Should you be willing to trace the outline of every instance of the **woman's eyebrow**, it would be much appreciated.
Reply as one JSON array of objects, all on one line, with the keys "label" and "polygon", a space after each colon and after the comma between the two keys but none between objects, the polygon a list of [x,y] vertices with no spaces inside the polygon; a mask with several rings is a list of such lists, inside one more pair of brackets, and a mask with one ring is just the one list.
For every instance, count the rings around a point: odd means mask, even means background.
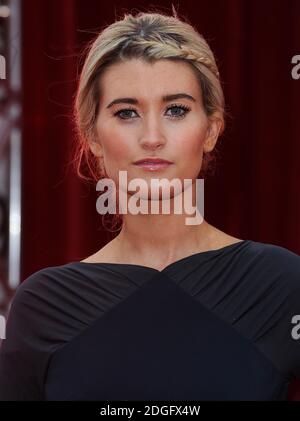
[{"label": "woman's eyebrow", "polygon": [[[176,93],[178,94],[174,94],[164,95],[162,98],[162,102],[167,102],[179,99],[186,99],[190,100],[194,102],[196,101],[194,97],[188,94],[184,93]],[[109,104],[106,108],[110,108],[112,106],[116,104],[122,103],[133,104],[139,104],[139,101],[135,98],[118,98],[116,99],[115,99],[111,102]]]}]

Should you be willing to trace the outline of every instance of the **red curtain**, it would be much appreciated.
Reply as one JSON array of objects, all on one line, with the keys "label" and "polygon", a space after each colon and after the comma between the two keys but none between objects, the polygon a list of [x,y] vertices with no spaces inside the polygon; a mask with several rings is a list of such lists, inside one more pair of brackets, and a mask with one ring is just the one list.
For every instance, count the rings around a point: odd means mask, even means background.
[{"label": "red curtain", "polygon": [[[217,174],[205,183],[205,217],[212,224],[234,236],[280,245],[300,254],[300,199],[298,179],[300,148],[298,137],[300,132],[299,115],[300,81],[291,77],[291,58],[300,53],[300,0],[213,0],[191,1],[174,2],[179,14],[185,16],[205,37],[216,55],[224,85],[225,97],[231,117],[227,122],[227,129],[220,141],[221,154]],[[107,2],[96,0],[52,0],[48,2],[37,0],[27,0],[22,3],[23,106],[23,156],[22,265],[22,279],[41,268],[80,259],[96,251],[112,237],[101,228],[101,217],[95,212],[96,194],[94,186],[84,184],[75,174],[71,162],[75,139],[70,117],[79,63],[78,55],[82,48],[102,26],[112,22],[126,11],[138,9],[147,12],[150,3],[130,1]],[[171,1],[162,1],[151,4],[162,11],[171,11]],[[290,399],[300,399],[300,387],[295,382],[290,389]]]}]

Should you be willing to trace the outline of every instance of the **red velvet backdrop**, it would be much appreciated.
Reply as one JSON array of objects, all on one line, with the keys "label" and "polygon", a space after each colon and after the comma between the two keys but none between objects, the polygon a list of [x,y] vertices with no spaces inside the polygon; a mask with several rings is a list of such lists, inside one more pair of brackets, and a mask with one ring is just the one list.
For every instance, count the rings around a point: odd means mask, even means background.
[{"label": "red velvet backdrop", "polygon": [[[174,2],[179,13],[186,16],[207,39],[216,55],[223,80],[227,107],[233,116],[221,141],[222,158],[216,175],[205,183],[205,217],[210,223],[235,236],[280,245],[300,254],[300,188],[298,183],[300,147],[298,140],[300,129],[299,116],[300,80],[294,80],[291,75],[293,55],[300,54],[300,0],[213,0],[191,1]],[[96,0],[27,0],[22,3],[23,73],[23,202],[22,279],[41,268],[80,259],[94,252],[111,238],[101,228],[101,219],[95,209],[96,192],[93,186],[88,186],[78,179],[70,164],[74,138],[70,120],[72,100],[75,92],[79,51],[101,26],[112,22],[126,11],[136,8],[145,12],[150,3],[130,1],[107,2]],[[171,11],[171,1],[162,1],[151,4],[163,11]],[[291,398],[300,400],[300,386],[291,388]]]}]

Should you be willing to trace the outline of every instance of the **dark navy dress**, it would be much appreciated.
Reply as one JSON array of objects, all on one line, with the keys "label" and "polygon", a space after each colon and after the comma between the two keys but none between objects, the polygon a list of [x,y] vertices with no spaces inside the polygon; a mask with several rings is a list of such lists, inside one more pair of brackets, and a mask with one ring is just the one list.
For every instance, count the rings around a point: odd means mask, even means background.
[{"label": "dark navy dress", "polygon": [[31,275],[17,288],[8,317],[6,335],[0,350],[0,400],[286,400],[289,383],[294,376],[300,378],[300,333],[294,316],[300,315],[300,256],[280,246],[248,240],[243,240],[220,249],[197,253],[181,259],[169,265],[161,271],[146,266],[130,264],[72,262],[60,266],[44,268]]}]

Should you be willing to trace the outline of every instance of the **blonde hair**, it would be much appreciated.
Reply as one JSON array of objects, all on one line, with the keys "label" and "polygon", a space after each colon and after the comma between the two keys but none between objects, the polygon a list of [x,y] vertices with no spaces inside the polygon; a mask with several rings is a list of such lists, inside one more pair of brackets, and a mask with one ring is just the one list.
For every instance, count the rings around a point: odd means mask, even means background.
[{"label": "blonde hair", "polygon": [[[75,154],[75,162],[78,175],[83,178],[90,179],[81,172],[83,157],[88,169],[88,173],[92,175],[92,180],[97,180],[106,175],[99,159],[92,154],[88,143],[95,138],[95,123],[97,116],[99,103],[99,79],[103,71],[112,64],[134,58],[139,58],[149,62],[162,59],[182,60],[188,63],[194,71],[201,89],[204,109],[208,117],[218,111],[222,121],[220,136],[225,129],[224,112],[224,97],[217,65],[213,53],[203,36],[189,23],[179,19],[173,6],[173,16],[155,12],[151,13],[139,12],[135,15],[125,13],[123,19],[116,21],[103,29],[87,47],[87,55],[80,76],[74,107],[74,117],[78,138],[77,148]],[[202,167],[199,176],[203,178],[210,170],[214,169],[213,163],[215,162],[216,153],[215,148],[212,152],[204,153]]]}]

